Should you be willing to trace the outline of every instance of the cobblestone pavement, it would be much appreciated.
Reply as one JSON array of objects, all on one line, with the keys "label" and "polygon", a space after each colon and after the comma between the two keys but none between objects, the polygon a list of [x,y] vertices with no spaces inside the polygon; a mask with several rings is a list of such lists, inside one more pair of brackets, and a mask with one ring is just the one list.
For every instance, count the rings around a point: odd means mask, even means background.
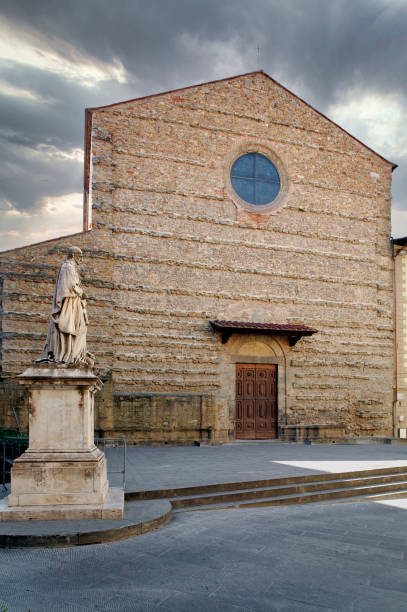
[{"label": "cobblestone pavement", "polygon": [[151,611],[175,612],[222,611],[325,611],[329,610],[377,612],[407,610],[407,538],[405,529],[407,510],[370,503],[303,506],[189,513],[176,515],[172,523],[160,530],[121,542],[76,548],[0,551],[0,605],[13,612]]}]

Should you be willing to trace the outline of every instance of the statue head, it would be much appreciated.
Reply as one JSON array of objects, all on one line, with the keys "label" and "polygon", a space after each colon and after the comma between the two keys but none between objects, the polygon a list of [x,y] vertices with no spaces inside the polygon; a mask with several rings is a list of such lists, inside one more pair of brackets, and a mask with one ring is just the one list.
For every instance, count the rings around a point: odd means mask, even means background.
[{"label": "statue head", "polygon": [[82,252],[80,248],[75,246],[71,246],[68,250],[68,259],[74,259],[75,263],[79,264],[81,262],[82,258]]}]

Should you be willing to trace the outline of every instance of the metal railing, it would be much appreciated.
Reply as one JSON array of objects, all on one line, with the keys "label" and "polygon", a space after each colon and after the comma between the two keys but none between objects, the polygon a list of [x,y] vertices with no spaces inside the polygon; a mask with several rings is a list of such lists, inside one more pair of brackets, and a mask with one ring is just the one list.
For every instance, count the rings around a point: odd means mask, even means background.
[{"label": "metal railing", "polygon": [[107,473],[109,476],[109,484],[113,484],[111,477],[112,474],[122,474],[122,483],[123,489],[125,489],[126,481],[126,465],[127,455],[126,440],[123,438],[95,438],[95,445],[104,452],[107,463]]},{"label": "metal railing", "polygon": [[0,438],[0,480],[3,490],[7,490],[6,484],[10,482],[10,473],[15,459],[17,458],[28,448],[29,440],[28,436],[16,435],[2,435]]},{"label": "metal railing", "polygon": [[[14,460],[18,458],[29,446],[29,437],[16,435],[14,436],[0,436],[0,480],[3,490],[7,490],[7,485],[10,481],[10,475]],[[126,463],[127,448],[126,450],[126,440],[123,438],[95,438],[95,445],[103,451],[106,457],[107,463],[107,473],[111,482],[110,475],[117,474],[122,474],[122,482],[123,490],[125,487]]]}]

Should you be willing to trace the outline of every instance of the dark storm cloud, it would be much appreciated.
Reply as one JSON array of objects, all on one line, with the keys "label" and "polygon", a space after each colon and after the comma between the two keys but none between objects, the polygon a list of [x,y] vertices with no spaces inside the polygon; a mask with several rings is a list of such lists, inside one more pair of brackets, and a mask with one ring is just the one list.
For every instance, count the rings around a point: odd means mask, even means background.
[{"label": "dark storm cloud", "polygon": [[[28,178],[34,170],[45,175],[48,169],[48,159],[33,168],[26,146],[34,150],[44,142],[66,150],[83,146],[83,121],[85,106],[96,106],[257,69],[256,48],[260,46],[260,65],[267,72],[324,113],[351,92],[366,91],[381,94],[391,92],[407,97],[406,71],[407,65],[407,3],[391,0],[251,0],[208,0],[204,2],[191,0],[85,0],[65,0],[61,2],[46,0],[2,0],[0,14],[16,28],[41,35],[50,47],[74,63],[87,56],[108,64],[118,59],[127,71],[128,83],[105,81],[91,88],[60,75],[13,63],[3,64],[3,76],[8,82],[28,89],[38,95],[39,100],[4,97],[0,99],[1,133],[7,145],[0,157],[0,165],[11,164],[7,147],[13,145],[12,167],[21,169]],[[20,179],[15,186],[6,176],[6,196],[18,208],[28,209],[44,196],[82,189],[78,163],[59,160],[59,169],[66,163],[66,172],[55,172],[59,183],[52,177],[48,183],[34,178],[35,188],[30,192]],[[407,174],[400,169],[395,172],[394,193],[397,205],[401,206]]]},{"label": "dark storm cloud", "polygon": [[[25,98],[6,95],[0,97],[0,203],[4,209],[4,202],[9,202],[17,209],[26,211],[36,208],[43,197],[61,195],[82,190],[83,165],[80,161],[64,158],[55,154],[40,154],[42,145],[52,146],[64,152],[69,152],[73,149],[83,149],[85,106],[94,106],[100,104],[100,89],[92,89],[66,80],[62,76],[22,65],[3,64],[2,75],[8,82],[16,86],[23,87],[38,95],[38,99]],[[103,90],[114,100],[114,93],[125,96],[130,94],[128,90],[110,82],[104,82]]]},{"label": "dark storm cloud", "polygon": [[[10,202],[17,209],[21,211],[28,211],[35,208],[43,196],[57,196],[78,191],[82,177],[82,165],[72,160],[62,158],[51,151],[40,149],[34,150],[20,144],[13,144],[8,141],[4,147],[7,152],[7,159],[3,159],[0,164],[0,209],[7,210],[6,202]],[[0,146],[4,146],[4,139],[0,138]]]},{"label": "dark storm cloud", "polygon": [[[102,94],[99,88],[90,88],[77,82],[68,80],[62,75],[49,72],[29,66],[16,64],[9,62],[4,62],[0,67],[3,79],[18,87],[23,87],[38,96],[37,100],[15,97],[8,95],[0,96],[0,109],[1,125],[7,127],[7,131],[16,134],[20,134],[24,143],[31,142],[33,146],[44,142],[68,150],[73,147],[83,147],[83,126],[85,107],[101,105],[100,101]],[[121,87],[115,82],[103,81],[104,95],[112,99],[114,95],[129,94],[127,87]]]},{"label": "dark storm cloud", "polygon": [[[298,83],[321,107],[333,101],[343,90],[355,85],[372,87],[381,90],[396,89],[406,92],[405,73],[407,54],[405,43],[407,32],[407,4],[391,0],[284,0],[253,0],[249,3],[242,0],[207,0],[203,2],[187,0],[124,0],[114,3],[109,0],[99,0],[52,2],[48,0],[3,0],[3,12],[18,23],[35,28],[47,35],[50,44],[72,43],[73,48],[64,47],[63,51],[74,60],[75,50],[80,50],[106,62],[118,57],[129,72],[142,80],[144,88],[162,89],[184,85],[188,82],[204,81],[213,77],[211,60],[206,53],[207,46],[215,42],[234,42],[239,53],[254,63],[257,44],[261,45],[261,63],[266,72],[286,75],[287,80]],[[189,35],[196,40],[197,46],[189,52],[179,43],[181,35]],[[248,70],[256,69],[256,65],[247,65]]]}]

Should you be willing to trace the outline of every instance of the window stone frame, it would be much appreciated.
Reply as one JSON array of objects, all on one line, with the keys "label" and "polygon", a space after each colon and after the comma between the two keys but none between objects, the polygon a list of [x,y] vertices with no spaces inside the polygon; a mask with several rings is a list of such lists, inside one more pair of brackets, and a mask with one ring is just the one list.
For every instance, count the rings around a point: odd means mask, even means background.
[{"label": "window stone frame", "polygon": [[[288,194],[289,186],[289,182],[288,173],[285,164],[276,152],[265,144],[257,142],[246,142],[233,149],[229,156],[227,157],[224,169],[224,181],[226,192],[228,196],[236,206],[237,208],[253,214],[260,215],[271,214],[276,212],[284,206]],[[276,198],[266,205],[257,205],[248,203],[237,194],[232,185],[231,180],[231,170],[233,165],[238,158],[248,153],[258,153],[264,156],[274,164],[280,176],[280,190]]]}]

